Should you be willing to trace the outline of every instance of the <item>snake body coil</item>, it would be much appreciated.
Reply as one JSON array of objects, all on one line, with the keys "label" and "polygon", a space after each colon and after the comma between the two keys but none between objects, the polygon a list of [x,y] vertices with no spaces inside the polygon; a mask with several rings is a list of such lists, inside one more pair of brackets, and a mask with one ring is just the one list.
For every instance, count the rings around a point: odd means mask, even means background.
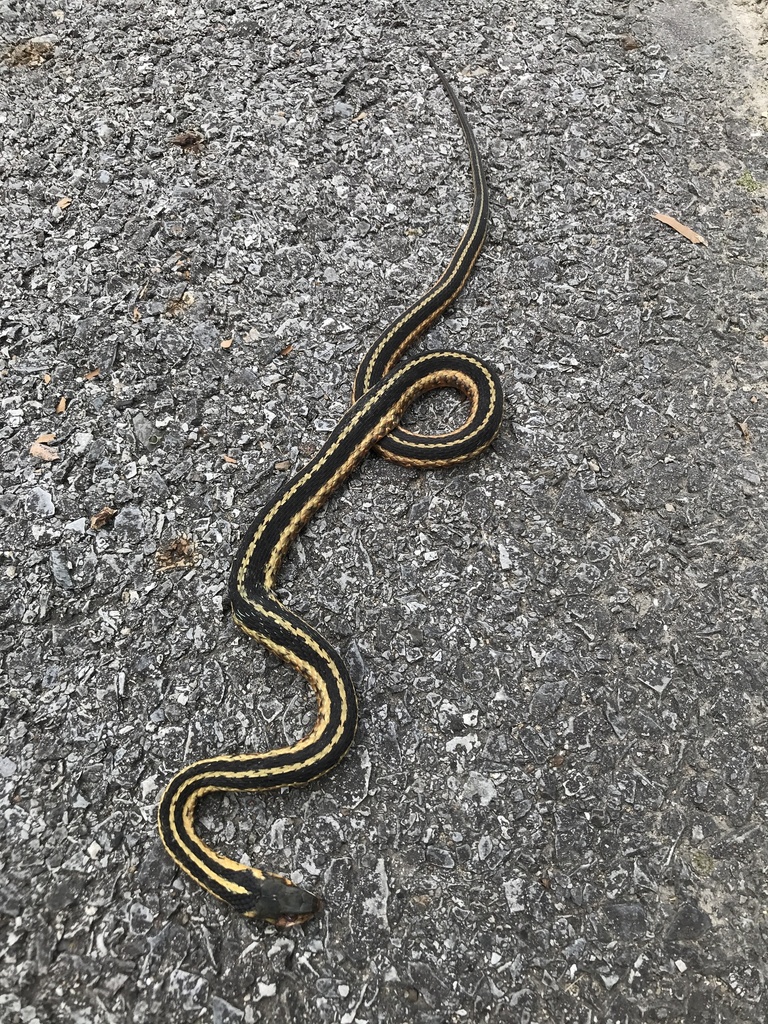
[{"label": "snake body coil", "polygon": [[[197,834],[194,818],[197,801],[213,791],[254,791],[301,784],[318,777],[338,763],[352,742],[358,717],[355,692],[342,658],[315,629],[282,605],[274,593],[279,568],[297,534],[373,448],[391,460],[412,467],[445,467],[464,461],[483,451],[498,433],[502,412],[502,389],[496,372],[479,359],[459,351],[430,352],[401,360],[406,350],[436,319],[462,290],[482,247],[488,220],[487,190],[478,147],[462,107],[443,73],[432,64],[460,122],[470,156],[474,197],[469,223],[448,267],[436,283],[384,331],[365,356],[357,372],[353,389],[353,403],[312,460],[280,489],[256,516],[244,535],[231,570],[229,593],[235,624],[270,651],[300,672],[312,686],[317,700],[317,719],[311,731],[295,745],[258,753],[214,756],[187,766],[172,779],[161,798],[157,818],[162,841],[174,861],[201,886],[248,917],[286,926],[308,920],[322,905],[319,899],[284,877],[244,865],[214,852]],[[421,435],[399,425],[405,412],[421,394],[442,387],[459,390],[469,402],[469,414],[457,430],[442,435]]]}]

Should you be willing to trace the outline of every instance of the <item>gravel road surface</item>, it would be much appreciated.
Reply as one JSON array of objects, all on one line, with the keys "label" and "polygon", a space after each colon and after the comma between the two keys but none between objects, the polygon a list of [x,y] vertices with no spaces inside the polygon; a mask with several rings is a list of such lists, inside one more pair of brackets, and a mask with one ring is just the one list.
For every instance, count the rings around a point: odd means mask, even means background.
[{"label": "gravel road surface", "polygon": [[[765,1],[652,0],[339,2],[0,0],[0,474],[0,648],[0,1020],[5,1024],[354,1024],[635,1024],[643,1022],[763,1023],[768,1016],[767,908],[768,440],[768,9]],[[156,836],[155,813],[160,790],[183,763],[214,753],[263,749],[298,738],[314,719],[304,682],[238,633],[222,609],[230,560],[250,515],[317,448],[347,405],[357,361],[380,329],[440,273],[462,232],[471,202],[466,153],[451,109],[422,53],[431,52],[459,90],[487,162],[493,227],[466,292],[422,344],[471,350],[500,369],[507,409],[500,438],[482,458],[444,472],[417,473],[371,458],[299,539],[281,577],[282,598],[340,647],[360,692],[361,722],[353,752],[332,774],[303,790],[205,802],[202,828],[215,849],[281,871],[325,898],[324,913],[290,932],[249,924],[178,875]],[[461,421],[460,400],[443,394],[412,414],[422,425]],[[652,214],[667,215],[705,240],[696,243]]]}]

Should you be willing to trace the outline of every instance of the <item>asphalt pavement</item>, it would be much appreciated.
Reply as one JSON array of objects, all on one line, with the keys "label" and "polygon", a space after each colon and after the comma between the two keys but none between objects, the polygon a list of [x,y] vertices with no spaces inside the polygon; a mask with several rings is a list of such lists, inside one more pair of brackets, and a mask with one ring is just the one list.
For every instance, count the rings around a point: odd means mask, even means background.
[{"label": "asphalt pavement", "polygon": [[[0,474],[0,649],[0,1020],[5,1024],[291,1024],[475,1024],[636,1024],[648,1022],[761,1023],[766,1020],[767,684],[768,12],[764,1],[543,2],[333,2],[20,2],[0,0]],[[498,441],[479,459],[444,471],[418,472],[371,457],[296,542],[280,580],[280,597],[340,648],[358,688],[362,716],[353,752],[331,774],[301,790],[205,801],[200,826],[216,851],[282,872],[323,897],[325,910],[309,924],[287,931],[249,923],[178,875],[154,826],[158,797],[171,775],[194,758],[268,748],[298,739],[315,720],[305,683],[238,632],[225,614],[226,576],[241,533],[256,510],[318,447],[348,404],[356,364],[379,330],[442,272],[465,226],[472,194],[459,126],[423,54],[428,51],[459,91],[487,164],[493,224],[466,292],[420,344],[465,349],[492,363],[503,377],[506,413]],[[460,400],[440,394],[412,414],[427,430],[462,421]]]}]

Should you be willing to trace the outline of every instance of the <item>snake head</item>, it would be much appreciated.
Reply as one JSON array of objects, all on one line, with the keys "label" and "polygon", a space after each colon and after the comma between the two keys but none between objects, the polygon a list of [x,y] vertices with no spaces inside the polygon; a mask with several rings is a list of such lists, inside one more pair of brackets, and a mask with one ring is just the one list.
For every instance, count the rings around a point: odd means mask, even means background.
[{"label": "snake head", "polygon": [[281,876],[253,872],[248,880],[249,893],[231,897],[230,901],[235,908],[246,917],[284,928],[291,927],[306,922],[322,909],[324,903],[318,897]]}]

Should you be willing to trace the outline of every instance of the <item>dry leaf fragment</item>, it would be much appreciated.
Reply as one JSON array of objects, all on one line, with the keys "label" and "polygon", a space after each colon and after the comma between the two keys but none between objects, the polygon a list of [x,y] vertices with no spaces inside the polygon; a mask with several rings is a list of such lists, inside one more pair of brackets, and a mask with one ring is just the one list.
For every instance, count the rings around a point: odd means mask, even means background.
[{"label": "dry leaf fragment", "polygon": [[99,530],[103,528],[112,521],[117,514],[117,510],[105,506],[101,511],[92,516],[90,520],[90,525],[92,529]]},{"label": "dry leaf fragment", "polygon": [[66,396],[62,396],[57,404],[56,409],[57,414],[62,414],[65,412],[67,404],[67,400]]},{"label": "dry leaf fragment", "polygon": [[671,216],[656,212],[652,216],[656,219],[672,228],[690,241],[695,244],[702,244],[707,248],[709,243],[699,233],[683,224]]},{"label": "dry leaf fragment", "polygon": [[68,208],[72,203],[72,199],[66,196],[61,198],[57,201],[56,205],[60,210],[64,210]]},{"label": "dry leaf fragment", "polygon": [[234,465],[237,465],[237,460],[234,458],[225,454],[224,456],[223,454],[223,459],[226,463]]},{"label": "dry leaf fragment", "polygon": [[29,452],[31,456],[45,462],[50,462],[58,460],[59,456],[58,449],[51,447],[44,443],[34,442],[30,447]]},{"label": "dry leaf fragment", "polygon": [[24,66],[34,68],[39,67],[53,56],[58,37],[52,35],[45,35],[31,38],[14,46],[7,55],[12,66]]},{"label": "dry leaf fragment", "polygon": [[174,136],[170,140],[171,144],[178,146],[185,152],[190,153],[200,153],[205,142],[205,138],[201,132],[194,130],[185,130]]},{"label": "dry leaf fragment", "polygon": [[279,354],[284,357],[289,355],[293,350],[293,344],[289,344],[282,348]]},{"label": "dry leaf fragment", "polygon": [[220,343],[220,348],[227,349],[231,348],[233,342],[233,338],[225,338]]},{"label": "dry leaf fragment", "polygon": [[751,442],[751,434],[748,425],[746,421],[741,422],[736,419],[735,421],[743,437],[747,442]]},{"label": "dry leaf fragment", "polygon": [[167,303],[165,312],[167,316],[174,317],[178,316],[193,304],[195,300],[193,293],[185,288],[181,295],[177,298],[172,299]]},{"label": "dry leaf fragment", "polygon": [[190,538],[184,535],[180,535],[166,544],[155,553],[155,558],[158,571],[162,572],[179,568],[186,568],[194,566],[197,560],[195,544]]},{"label": "dry leaf fragment", "polygon": [[101,374],[101,368],[96,368],[89,371],[84,375],[83,379],[87,381],[93,380]]},{"label": "dry leaf fragment", "polygon": [[36,443],[42,444],[46,444],[55,440],[55,433],[49,433],[44,433],[40,435],[36,438]]},{"label": "dry leaf fragment", "polygon": [[52,379],[50,374],[46,372],[47,373],[44,373],[42,378],[45,385],[50,384],[51,380]]}]

